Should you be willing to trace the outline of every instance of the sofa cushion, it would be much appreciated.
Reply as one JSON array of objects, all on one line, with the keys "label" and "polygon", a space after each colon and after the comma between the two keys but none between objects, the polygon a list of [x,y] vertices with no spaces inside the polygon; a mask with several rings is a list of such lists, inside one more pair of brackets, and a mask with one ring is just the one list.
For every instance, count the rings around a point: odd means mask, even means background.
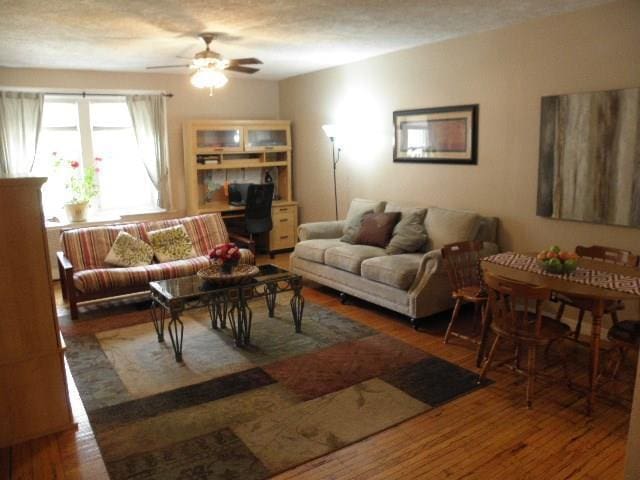
[{"label": "sofa cushion", "polygon": [[177,260],[182,260],[195,257],[196,255],[192,242],[183,224],[147,232],[155,256],[159,262],[167,262]]},{"label": "sofa cushion", "polygon": [[359,275],[361,263],[365,260],[369,258],[386,255],[385,250],[379,247],[364,245],[356,245],[342,244],[342,245],[329,248],[325,253],[325,264],[346,271]]},{"label": "sofa cushion", "polygon": [[384,209],[386,203],[382,201],[370,200],[356,198],[352,200],[344,223],[344,227],[342,241],[348,243],[352,243],[360,227],[363,216],[367,213],[381,213]]},{"label": "sofa cushion", "polygon": [[362,262],[361,267],[361,276],[366,279],[404,290],[408,290],[415,278],[424,255],[421,253],[408,253],[410,254],[389,255],[381,257],[370,258]]},{"label": "sofa cushion", "polygon": [[296,256],[311,261],[318,263],[325,263],[325,251],[329,248],[341,245],[340,239],[313,239],[311,240],[305,240],[297,243],[294,250]]},{"label": "sofa cushion", "polygon": [[400,219],[400,212],[386,212],[384,213],[374,213],[363,216],[363,220],[354,240],[354,244],[375,246],[383,248],[386,248],[393,233],[394,228]]},{"label": "sofa cushion", "polygon": [[209,265],[209,258],[204,256],[136,267],[118,268],[100,268],[82,271],[74,274],[74,286],[83,293],[91,293],[118,288],[146,287],[149,282],[183,276],[193,275],[199,270]]},{"label": "sofa cushion", "polygon": [[122,267],[127,267],[147,265],[152,262],[154,254],[152,247],[144,241],[134,237],[126,232],[122,231],[118,235],[115,241],[105,259],[105,263]]},{"label": "sofa cushion", "polygon": [[471,241],[476,237],[480,224],[480,218],[477,214],[465,211],[444,209],[435,207],[430,207],[425,218],[425,226],[430,242],[430,250],[439,249],[448,244],[464,241]]},{"label": "sofa cushion", "polygon": [[147,240],[145,228],[142,223],[135,223],[129,224],[102,226],[70,229],[61,233],[61,241],[65,255],[70,261],[76,272],[88,269],[101,268],[108,267],[105,261],[110,249],[120,232],[126,232],[138,239]]},{"label": "sofa cushion", "polygon": [[[208,256],[199,256],[192,258],[162,263],[157,263],[143,266],[120,268],[100,268],[74,273],[73,281],[76,288],[83,293],[93,293],[118,288],[147,287],[149,282],[184,276],[193,275],[199,270],[211,264]],[[255,257],[249,249],[240,249],[241,255],[239,263],[251,265],[255,264]]]},{"label": "sofa cushion", "polygon": [[205,214],[196,216],[150,222],[144,224],[147,231],[152,231],[180,225],[184,226],[193,244],[194,249],[197,255],[206,255],[215,245],[229,242],[229,238],[227,229],[222,218],[219,214]]}]

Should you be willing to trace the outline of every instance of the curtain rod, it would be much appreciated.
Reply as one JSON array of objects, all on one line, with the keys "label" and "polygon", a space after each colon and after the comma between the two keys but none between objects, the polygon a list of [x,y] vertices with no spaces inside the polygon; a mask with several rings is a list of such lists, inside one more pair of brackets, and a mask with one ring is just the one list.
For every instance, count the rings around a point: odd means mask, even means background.
[{"label": "curtain rod", "polygon": [[[128,94],[106,93],[88,93],[84,91],[80,92],[43,92],[44,95],[57,96],[80,96],[85,99],[88,96],[125,96]],[[170,98],[173,97],[173,93],[161,93],[162,96]],[[133,95],[139,95],[138,93]]]}]

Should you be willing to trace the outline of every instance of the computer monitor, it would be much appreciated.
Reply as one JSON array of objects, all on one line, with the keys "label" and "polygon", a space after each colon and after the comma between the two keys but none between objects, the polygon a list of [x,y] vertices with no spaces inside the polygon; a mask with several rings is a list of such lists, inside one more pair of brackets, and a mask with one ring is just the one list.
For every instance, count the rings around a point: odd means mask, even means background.
[{"label": "computer monitor", "polygon": [[248,188],[251,183],[230,183],[228,187],[229,199],[229,204],[236,206],[242,206],[246,205],[247,196]]}]

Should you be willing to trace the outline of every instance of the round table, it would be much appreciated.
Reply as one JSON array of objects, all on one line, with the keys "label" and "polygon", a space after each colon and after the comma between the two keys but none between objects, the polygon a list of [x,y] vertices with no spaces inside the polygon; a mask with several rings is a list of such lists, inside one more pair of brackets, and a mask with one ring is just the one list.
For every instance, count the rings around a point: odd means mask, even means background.
[{"label": "round table", "polygon": [[[589,300],[592,306],[591,345],[589,380],[587,399],[587,414],[592,414],[599,372],[602,318],[604,313],[605,304],[610,301],[640,300],[640,296],[605,288],[576,283],[558,276],[552,276],[518,269],[482,260],[481,265],[482,270],[491,274],[513,280],[546,287],[557,293]],[[622,266],[602,261],[580,258],[578,263],[579,267],[596,270],[616,273],[632,277],[640,277],[640,269]],[[479,360],[483,355],[484,338],[488,329],[485,324],[478,354]],[[529,253],[525,255],[536,256]]]}]

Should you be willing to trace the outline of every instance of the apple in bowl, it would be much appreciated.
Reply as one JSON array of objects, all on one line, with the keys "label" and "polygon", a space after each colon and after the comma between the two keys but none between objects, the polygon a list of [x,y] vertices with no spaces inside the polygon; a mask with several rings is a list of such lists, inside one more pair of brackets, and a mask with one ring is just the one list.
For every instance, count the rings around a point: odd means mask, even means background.
[{"label": "apple in bowl", "polygon": [[572,273],[576,270],[578,263],[578,255],[573,252],[563,251],[559,246],[553,245],[548,250],[544,250],[539,253],[536,258],[539,266],[546,272],[557,274],[567,274]]}]

